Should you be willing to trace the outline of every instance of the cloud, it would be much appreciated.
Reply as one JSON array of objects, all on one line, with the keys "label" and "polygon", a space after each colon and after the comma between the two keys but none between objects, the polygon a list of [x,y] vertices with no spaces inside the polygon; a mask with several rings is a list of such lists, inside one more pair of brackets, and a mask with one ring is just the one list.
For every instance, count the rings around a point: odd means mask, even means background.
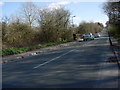
[{"label": "cloud", "polygon": [[61,8],[59,7],[61,6],[55,3],[51,3],[48,7],[48,8],[53,9]]},{"label": "cloud", "polygon": [[1,2],[0,0],[0,5],[1,7],[4,3],[5,2]]},{"label": "cloud", "polygon": [[[73,23],[77,25],[79,25],[79,24],[81,20],[81,18],[79,17],[73,17]],[[71,19],[72,21],[72,18]]]},{"label": "cloud", "polygon": [[94,22],[98,22],[103,23],[103,24],[105,27],[105,23],[109,20],[107,19],[97,19],[99,20],[94,20]]},{"label": "cloud", "polygon": [[71,3],[67,1],[64,1],[60,2],[52,3],[47,7],[51,9],[56,9],[60,8],[61,5],[66,5]]},{"label": "cloud", "polygon": [[74,3],[81,2],[106,2],[107,1],[112,2],[116,2],[120,1],[120,0],[3,0],[6,2],[70,2]]},{"label": "cloud", "polygon": [[79,17],[74,17],[73,19],[74,21],[78,21],[82,19]]},{"label": "cloud", "polygon": [[68,0],[73,3],[86,2],[105,2],[107,0]]},{"label": "cloud", "polygon": [[[82,2],[97,2],[95,1],[99,2],[97,1],[101,2],[98,0],[54,0],[55,1],[47,6],[49,7],[47,8],[54,9],[59,9],[61,7],[59,6],[70,4]],[[52,1],[53,1],[53,0],[49,0],[49,2]],[[100,0],[103,1],[105,0]]]},{"label": "cloud", "polygon": [[61,5],[65,5],[71,3],[67,1],[62,1],[64,2],[59,2],[55,4]]}]

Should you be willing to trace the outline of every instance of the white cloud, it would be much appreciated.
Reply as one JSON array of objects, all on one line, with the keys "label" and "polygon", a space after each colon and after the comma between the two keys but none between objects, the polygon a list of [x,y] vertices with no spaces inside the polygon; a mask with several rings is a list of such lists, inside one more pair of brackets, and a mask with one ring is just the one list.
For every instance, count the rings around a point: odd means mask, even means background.
[{"label": "white cloud", "polygon": [[60,7],[60,5],[56,4],[57,3],[53,3],[49,5],[48,8],[53,9],[61,8]]},{"label": "white cloud", "polygon": [[79,24],[81,20],[81,18],[79,17],[74,17],[70,19],[74,21],[72,22],[77,25],[79,25]]},{"label": "white cloud", "polygon": [[[109,0],[3,0],[6,2],[70,2],[74,3],[81,2],[105,2]],[[116,2],[120,1],[120,0],[111,0],[109,1]]]},{"label": "white cloud", "polygon": [[60,8],[61,5],[66,5],[71,3],[67,1],[64,1],[60,2],[52,3],[47,7],[52,9],[56,9]]},{"label": "white cloud", "polygon": [[67,1],[62,1],[64,2],[59,2],[55,4],[61,5],[65,5],[71,3]]},{"label": "white cloud", "polygon": [[107,20],[108,22],[108,19],[104,20],[106,19],[97,19],[99,20],[94,20],[94,22],[98,22],[103,23],[104,27]]},{"label": "white cloud", "polygon": [[71,2],[75,3],[82,2],[105,2],[107,0],[71,0]]},{"label": "white cloud", "polygon": [[0,0],[0,5],[1,7],[4,3],[5,2],[1,2]]},{"label": "white cloud", "polygon": [[[60,8],[60,6],[74,3],[83,2],[94,2],[98,1],[96,2],[104,1],[106,0],[54,0],[55,1],[53,3],[49,4],[48,8],[52,9],[56,9]],[[53,0],[49,0],[49,2],[52,1],[53,1]]]},{"label": "white cloud", "polygon": [[79,17],[74,17],[73,19],[74,21],[78,21],[82,19]]}]

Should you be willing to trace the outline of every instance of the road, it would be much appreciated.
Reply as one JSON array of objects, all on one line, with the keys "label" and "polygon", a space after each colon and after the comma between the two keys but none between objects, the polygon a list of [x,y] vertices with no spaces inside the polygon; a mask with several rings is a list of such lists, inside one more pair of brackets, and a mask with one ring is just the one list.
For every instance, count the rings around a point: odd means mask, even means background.
[{"label": "road", "polygon": [[2,78],[3,88],[118,88],[118,68],[117,63],[112,63],[108,62],[109,58],[114,56],[114,55],[110,46],[109,41],[108,34],[106,30],[103,30],[102,35],[100,38],[96,38],[95,40],[81,42],[77,42],[76,44],[61,48],[61,49],[49,51],[49,52],[42,53],[38,55],[21,59],[20,60],[4,64],[3,63],[2,70]]}]

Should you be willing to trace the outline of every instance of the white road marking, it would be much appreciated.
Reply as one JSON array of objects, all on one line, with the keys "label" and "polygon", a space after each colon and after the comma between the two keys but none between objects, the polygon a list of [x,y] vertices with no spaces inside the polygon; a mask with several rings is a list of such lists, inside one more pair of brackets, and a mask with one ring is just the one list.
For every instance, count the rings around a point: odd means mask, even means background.
[{"label": "white road marking", "polygon": [[[57,57],[45,62],[34,67],[34,69],[35,69],[44,65],[50,62],[62,57],[63,56],[75,50],[74,48],[73,50],[71,50]],[[85,47],[86,46],[90,43],[92,42],[86,42],[86,43],[81,46],[81,47]]]},{"label": "white road marking", "polygon": [[34,67],[34,69],[35,69],[42,66],[46,64],[59,58],[66,55],[67,54],[75,50],[75,49],[69,51],[68,52],[61,55],[57,57],[45,62]]}]

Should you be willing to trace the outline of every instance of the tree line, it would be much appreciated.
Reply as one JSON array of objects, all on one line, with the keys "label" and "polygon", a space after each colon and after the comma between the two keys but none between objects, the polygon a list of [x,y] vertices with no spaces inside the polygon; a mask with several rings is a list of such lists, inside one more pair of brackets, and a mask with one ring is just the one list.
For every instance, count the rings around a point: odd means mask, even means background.
[{"label": "tree line", "polygon": [[73,26],[73,24],[71,22],[71,12],[63,7],[61,7],[57,9],[41,8],[31,2],[28,3],[24,3],[21,8],[20,11],[19,15],[12,18],[12,19],[8,17],[3,17],[2,22],[0,22],[0,24],[2,27],[2,41],[3,49],[6,48],[10,48],[14,47],[17,48],[29,46],[45,43],[62,41],[67,40],[71,41],[72,39],[73,41],[73,34],[79,34],[81,35],[85,33],[89,32],[93,33],[102,31],[103,27],[102,23],[84,22],[79,24],[79,26]]}]

